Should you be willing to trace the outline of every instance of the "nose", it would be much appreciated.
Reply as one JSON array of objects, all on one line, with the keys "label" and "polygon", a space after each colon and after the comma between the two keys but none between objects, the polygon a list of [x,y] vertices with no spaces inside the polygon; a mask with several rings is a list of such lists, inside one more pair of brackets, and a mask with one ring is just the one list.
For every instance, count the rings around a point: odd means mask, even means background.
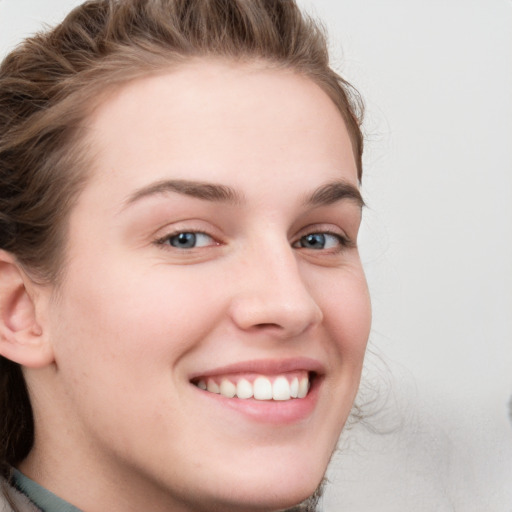
[{"label": "nose", "polygon": [[245,258],[241,264],[238,280],[236,284],[236,292],[231,305],[231,316],[235,324],[241,329],[247,331],[265,331],[273,336],[284,339],[298,336],[314,326],[320,324],[323,318],[322,310],[312,295],[312,291],[301,272],[299,263],[293,249],[286,242],[282,248],[265,251],[253,251],[250,259]]}]

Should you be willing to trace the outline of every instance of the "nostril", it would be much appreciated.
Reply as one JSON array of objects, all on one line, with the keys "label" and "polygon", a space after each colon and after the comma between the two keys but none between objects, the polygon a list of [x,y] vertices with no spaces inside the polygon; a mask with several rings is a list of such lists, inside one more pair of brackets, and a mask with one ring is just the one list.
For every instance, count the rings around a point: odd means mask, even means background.
[{"label": "nostril", "polygon": [[249,294],[241,294],[234,298],[231,304],[230,311],[231,318],[238,327],[246,331],[259,332],[267,331],[277,336],[297,336],[310,328],[321,323],[323,315],[319,306],[310,295],[303,290],[296,290],[292,297],[272,294],[263,289],[259,293],[253,292]]},{"label": "nostril", "polygon": [[269,328],[281,328],[281,326],[279,324],[275,323],[260,323],[253,326],[256,328],[262,329]]}]

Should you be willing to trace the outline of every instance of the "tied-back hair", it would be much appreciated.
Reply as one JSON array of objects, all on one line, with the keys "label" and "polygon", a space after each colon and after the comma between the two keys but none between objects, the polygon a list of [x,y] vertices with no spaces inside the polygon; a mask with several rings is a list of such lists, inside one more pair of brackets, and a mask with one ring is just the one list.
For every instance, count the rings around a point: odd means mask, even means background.
[{"label": "tied-back hair", "polygon": [[[94,152],[85,144],[86,120],[110,92],[134,79],[170,70],[191,59],[211,58],[243,63],[254,62],[279,69],[288,69],[311,79],[329,96],[343,117],[349,133],[360,178],[363,141],[361,130],[362,105],[358,95],[348,83],[330,68],[326,38],[322,27],[300,11],[294,0],[89,0],[72,11],[60,25],[27,39],[6,57],[0,67],[0,249],[10,252],[31,277],[39,282],[58,284],[65,266],[66,220],[73,203],[85,184]],[[34,426],[29,398],[20,366],[0,356],[0,463],[5,476],[9,465],[16,465],[27,456],[33,444]]]}]

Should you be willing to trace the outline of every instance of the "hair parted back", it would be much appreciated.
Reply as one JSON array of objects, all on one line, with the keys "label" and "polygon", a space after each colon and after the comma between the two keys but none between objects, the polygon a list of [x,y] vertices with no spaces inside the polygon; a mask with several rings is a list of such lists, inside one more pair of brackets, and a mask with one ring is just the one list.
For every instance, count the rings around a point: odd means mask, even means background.
[{"label": "hair parted back", "polygon": [[[292,70],[312,79],[328,94],[343,116],[351,138],[360,179],[363,139],[360,129],[362,110],[359,97],[349,84],[330,68],[326,39],[321,27],[301,12],[293,0],[89,0],[72,11],[59,26],[26,40],[6,57],[0,67],[0,248],[10,252],[33,277],[43,282],[57,281],[64,264],[67,213],[86,181],[94,151],[85,144],[85,121],[108,92],[134,79],[173,68],[192,58],[222,58],[237,61],[260,61],[279,68]],[[20,367],[0,356],[0,462],[15,465],[28,454],[33,442],[33,422],[31,408]]]}]

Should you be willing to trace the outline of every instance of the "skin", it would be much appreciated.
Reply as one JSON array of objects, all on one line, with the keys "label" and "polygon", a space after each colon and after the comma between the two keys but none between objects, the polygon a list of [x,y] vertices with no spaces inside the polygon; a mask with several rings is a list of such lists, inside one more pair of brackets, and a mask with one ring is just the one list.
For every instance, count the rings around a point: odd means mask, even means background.
[{"label": "skin", "polygon": [[[96,155],[90,178],[70,215],[64,277],[58,288],[50,286],[31,287],[39,337],[48,360],[25,370],[37,424],[35,447],[19,469],[86,512],[147,510],[180,512],[277,510],[291,506],[312,494],[322,478],[357,391],[370,324],[370,303],[356,242],[361,216],[361,202],[342,193],[323,204],[306,199],[325,184],[335,182],[357,192],[357,170],[347,129],[334,104],[314,82],[293,72],[256,65],[204,60],[128,84],[108,97],[89,121],[91,147]],[[299,358],[312,359],[321,370],[314,404],[306,416],[290,421],[272,420],[272,406],[257,419],[196,388],[189,379],[218,368],[249,361],[270,365]],[[228,200],[198,198],[172,190],[152,190],[167,179],[219,184],[235,192]],[[188,249],[172,247],[170,235],[198,231],[199,246]],[[326,245],[312,247],[303,241],[306,234],[327,232]]]}]

